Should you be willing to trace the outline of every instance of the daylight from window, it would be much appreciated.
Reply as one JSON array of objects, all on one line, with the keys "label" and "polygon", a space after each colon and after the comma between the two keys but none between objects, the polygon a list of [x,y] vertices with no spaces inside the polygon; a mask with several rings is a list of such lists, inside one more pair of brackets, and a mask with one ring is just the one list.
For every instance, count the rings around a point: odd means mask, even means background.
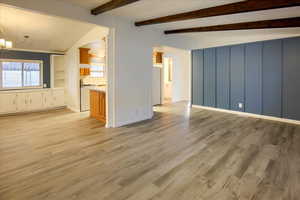
[{"label": "daylight from window", "polygon": [[0,70],[2,71],[1,84],[2,82],[1,88],[5,89],[16,88],[36,87],[41,86],[41,63],[33,62],[23,62],[1,61],[1,66]]}]

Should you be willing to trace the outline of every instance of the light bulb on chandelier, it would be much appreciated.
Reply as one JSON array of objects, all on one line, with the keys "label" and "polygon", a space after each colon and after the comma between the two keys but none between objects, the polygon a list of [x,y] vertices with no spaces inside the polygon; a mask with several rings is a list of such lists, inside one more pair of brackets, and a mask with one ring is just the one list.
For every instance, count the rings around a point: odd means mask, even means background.
[{"label": "light bulb on chandelier", "polygon": [[5,39],[1,38],[0,41],[0,48],[3,49],[9,49],[13,47],[13,45],[12,41],[6,41]]}]

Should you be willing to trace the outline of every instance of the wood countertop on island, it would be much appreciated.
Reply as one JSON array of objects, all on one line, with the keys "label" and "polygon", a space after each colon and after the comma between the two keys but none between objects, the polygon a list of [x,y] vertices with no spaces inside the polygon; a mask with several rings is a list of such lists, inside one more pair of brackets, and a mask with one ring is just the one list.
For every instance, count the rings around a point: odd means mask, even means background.
[{"label": "wood countertop on island", "polygon": [[90,92],[90,116],[102,122],[106,123],[106,93],[104,89],[91,89]]}]

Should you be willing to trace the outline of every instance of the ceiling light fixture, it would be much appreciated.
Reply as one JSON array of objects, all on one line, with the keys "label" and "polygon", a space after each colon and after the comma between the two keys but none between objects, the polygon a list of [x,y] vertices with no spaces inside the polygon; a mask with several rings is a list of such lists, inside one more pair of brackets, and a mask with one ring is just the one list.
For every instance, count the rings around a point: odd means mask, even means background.
[{"label": "ceiling light fixture", "polygon": [[12,41],[8,41],[3,38],[1,38],[0,41],[0,48],[3,49],[10,49],[14,46],[13,45]]}]

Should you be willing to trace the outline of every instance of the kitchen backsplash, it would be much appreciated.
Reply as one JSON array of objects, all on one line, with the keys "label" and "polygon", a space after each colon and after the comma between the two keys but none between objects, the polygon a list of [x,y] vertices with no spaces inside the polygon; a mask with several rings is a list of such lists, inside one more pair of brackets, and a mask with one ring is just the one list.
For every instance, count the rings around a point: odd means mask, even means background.
[{"label": "kitchen backsplash", "polygon": [[107,83],[106,79],[102,78],[90,77],[82,77],[81,79],[83,84],[88,85],[86,84],[99,85],[106,85],[106,81]]}]

